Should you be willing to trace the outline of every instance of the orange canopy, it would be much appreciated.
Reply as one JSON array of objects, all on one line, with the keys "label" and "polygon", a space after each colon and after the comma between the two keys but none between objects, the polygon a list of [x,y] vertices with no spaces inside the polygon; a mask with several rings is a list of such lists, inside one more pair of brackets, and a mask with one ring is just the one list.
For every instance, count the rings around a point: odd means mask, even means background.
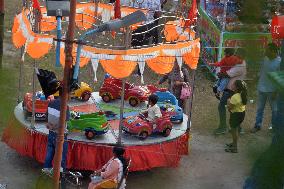
[{"label": "orange canopy", "polygon": [[100,62],[105,71],[111,75],[112,76],[116,78],[124,78],[129,76],[134,70],[136,66],[136,62],[128,61],[123,60],[121,55],[117,55],[114,60],[100,60]]},{"label": "orange canopy", "polygon": [[[105,49],[87,46],[83,46],[80,56],[80,67],[84,66],[92,59],[101,64],[106,72],[110,73],[113,77],[120,78],[128,77],[133,71],[138,63],[143,72],[145,64],[146,64],[154,71],[159,74],[165,74],[171,71],[176,58],[180,66],[184,61],[191,69],[196,69],[199,58],[200,48],[199,39],[188,41],[181,41],[174,44],[162,44],[155,46],[146,48],[121,50]],[[20,14],[15,17],[14,24],[12,30],[12,39],[15,46],[19,48],[25,45],[26,51],[32,58],[40,58],[47,54],[53,45],[53,40],[54,36],[50,35],[37,34],[32,31],[30,23],[26,15],[27,10],[23,10]],[[61,55],[60,60],[63,66],[65,62],[65,57],[64,48],[65,44],[61,41]],[[74,45],[72,55],[74,59],[73,64],[75,64],[77,45]],[[85,28],[85,25],[81,26]]]}]

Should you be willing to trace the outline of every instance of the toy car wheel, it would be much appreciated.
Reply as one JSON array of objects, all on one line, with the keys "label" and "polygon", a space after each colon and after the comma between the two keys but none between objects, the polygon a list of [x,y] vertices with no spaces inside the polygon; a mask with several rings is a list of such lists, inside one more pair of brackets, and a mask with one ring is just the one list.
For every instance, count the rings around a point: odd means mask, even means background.
[{"label": "toy car wheel", "polygon": [[171,131],[171,129],[170,128],[166,128],[163,132],[163,136],[166,137],[170,135]]},{"label": "toy car wheel", "polygon": [[92,140],[95,136],[95,132],[93,131],[87,131],[86,130],[85,135],[88,140]]},{"label": "toy car wheel", "polygon": [[139,138],[142,140],[145,140],[148,136],[148,132],[144,131],[139,134]]},{"label": "toy car wheel", "polygon": [[111,96],[107,93],[103,94],[102,97],[103,101],[107,103],[111,101]]},{"label": "toy car wheel", "polygon": [[91,93],[88,91],[86,91],[82,93],[81,98],[83,101],[88,101],[91,96]]},{"label": "toy car wheel", "polygon": [[133,107],[137,106],[139,104],[139,100],[138,99],[134,97],[130,97],[129,100],[129,104]]}]

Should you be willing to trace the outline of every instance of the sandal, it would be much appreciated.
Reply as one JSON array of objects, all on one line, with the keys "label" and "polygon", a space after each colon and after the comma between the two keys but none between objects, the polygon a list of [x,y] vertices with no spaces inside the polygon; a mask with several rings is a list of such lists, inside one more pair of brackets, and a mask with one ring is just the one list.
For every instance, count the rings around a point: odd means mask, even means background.
[{"label": "sandal", "polygon": [[225,147],[232,148],[233,147],[233,143],[232,143],[225,144]]},{"label": "sandal", "polygon": [[216,93],[215,96],[219,101],[221,99],[220,94]]},{"label": "sandal", "polygon": [[234,153],[238,153],[238,152],[237,148],[228,148],[224,150],[226,151],[224,152]]}]

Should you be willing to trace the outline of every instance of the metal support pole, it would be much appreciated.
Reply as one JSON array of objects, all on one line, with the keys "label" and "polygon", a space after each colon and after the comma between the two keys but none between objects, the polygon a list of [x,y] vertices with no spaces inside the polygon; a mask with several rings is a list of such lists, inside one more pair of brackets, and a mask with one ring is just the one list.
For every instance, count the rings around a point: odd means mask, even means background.
[{"label": "metal support pole", "polygon": [[[125,88],[125,79],[122,79],[122,85],[121,98],[120,115],[119,130],[119,134],[117,143],[120,145],[122,144],[122,134],[123,120],[123,116],[124,104]],[[131,31],[129,27],[126,28],[125,39],[125,47],[126,49],[130,47],[130,42],[131,40],[130,41],[131,34],[130,36],[131,32],[130,34]]]},{"label": "metal support pole", "polygon": [[194,96],[195,85],[196,75],[196,70],[193,70],[193,78],[192,87],[192,91],[191,91],[192,93],[190,99],[190,108],[188,112],[188,117],[187,130],[190,131],[191,127],[192,111]]},{"label": "metal support pole", "polygon": [[281,42],[281,59],[280,70],[284,70],[284,38]]},{"label": "metal support pole", "polygon": [[224,7],[223,20],[221,32],[219,45],[218,54],[218,61],[222,60],[221,59],[223,50],[222,50],[223,48],[223,44],[224,34],[226,26],[226,20],[227,12],[227,8],[228,0],[225,0],[224,3]]},{"label": "metal support pole", "polygon": [[62,17],[60,16],[58,16],[56,17],[57,21],[57,37],[58,41],[57,39],[56,54],[56,67],[60,67],[60,49],[61,41],[60,41],[62,37],[62,27],[61,23],[62,23],[61,21]]},{"label": "metal support pole", "polygon": [[[35,123],[35,110],[36,94],[36,60],[34,60],[33,63],[33,70],[32,87],[33,94],[32,103],[32,112],[31,127],[32,129],[36,128],[34,127]],[[39,10],[34,9],[33,11],[34,15],[35,23],[33,27],[33,31],[36,33],[40,33],[40,29],[39,25],[40,15],[38,11]]]},{"label": "metal support pole", "polygon": [[79,39],[79,43],[77,47],[76,63],[74,67],[74,69],[73,80],[77,80],[78,78],[80,66],[80,57],[81,51],[83,47],[83,44],[82,43],[87,36],[95,33],[99,31],[99,29],[95,29],[90,31],[89,31],[81,35],[81,37]]},{"label": "metal support pole", "polygon": [[123,115],[124,105],[125,89],[125,79],[122,79],[122,84],[121,99],[120,114],[119,130],[119,134],[117,143],[120,145],[122,144],[122,135],[123,119]]},{"label": "metal support pole", "polygon": [[68,29],[67,33],[67,37],[65,49],[65,56],[66,56],[64,69],[63,84],[63,91],[61,97],[60,119],[59,122],[59,132],[57,136],[56,143],[56,148],[54,160],[54,171],[53,175],[54,183],[54,189],[59,189],[60,170],[62,157],[64,139],[64,135],[66,123],[66,118],[67,104],[69,92],[69,87],[70,73],[73,59],[72,54],[73,43],[74,37],[75,22],[76,8],[76,0],[71,0],[70,3],[70,15]]},{"label": "metal support pole", "polygon": [[36,89],[35,85],[37,84],[35,84],[36,78],[36,71],[35,73],[36,66],[36,62],[34,59],[33,64],[33,70],[32,85],[32,90],[33,94],[32,101],[32,112],[31,125],[31,129],[32,127],[34,130],[35,126],[34,128],[35,122],[35,109],[36,93]]},{"label": "metal support pole", "polygon": [[[18,96],[17,103],[20,103],[21,102],[22,90],[22,82],[23,68],[23,63],[24,63],[21,59],[20,63],[19,74],[18,89]],[[24,51],[22,47],[21,50],[21,58],[22,56]]]}]

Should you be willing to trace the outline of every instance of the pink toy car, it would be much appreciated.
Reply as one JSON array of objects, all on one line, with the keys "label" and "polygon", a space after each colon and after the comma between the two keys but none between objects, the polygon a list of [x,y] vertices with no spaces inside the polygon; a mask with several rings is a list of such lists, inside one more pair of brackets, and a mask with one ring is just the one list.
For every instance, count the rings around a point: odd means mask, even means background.
[{"label": "pink toy car", "polygon": [[[149,95],[157,91],[167,90],[165,89],[160,89],[152,85],[142,86],[136,86],[127,82],[125,84],[125,97],[124,99],[129,101],[129,104],[134,107],[143,102],[147,100]],[[112,100],[121,98],[122,85],[122,81],[118,79],[112,78],[106,78],[99,92],[99,94],[102,98],[104,102],[108,103]]]},{"label": "pink toy car", "polygon": [[171,132],[173,125],[170,120],[170,116],[167,114],[163,114],[162,118],[157,118],[155,122],[151,122],[147,120],[145,115],[144,114],[140,114],[137,116],[129,117],[124,120],[123,123],[123,130],[124,132],[138,136],[139,138],[143,140],[153,133],[157,133],[161,134],[165,137],[169,136]]}]

